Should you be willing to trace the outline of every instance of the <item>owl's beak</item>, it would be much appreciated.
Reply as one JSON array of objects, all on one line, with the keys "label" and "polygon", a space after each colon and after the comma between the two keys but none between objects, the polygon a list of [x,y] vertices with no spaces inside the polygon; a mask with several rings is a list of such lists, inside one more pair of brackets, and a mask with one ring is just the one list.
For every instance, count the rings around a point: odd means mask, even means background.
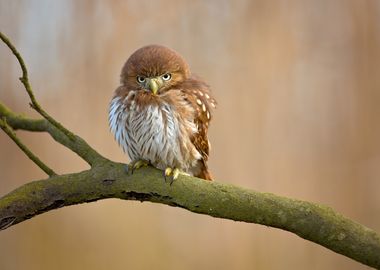
[{"label": "owl's beak", "polygon": [[148,86],[150,90],[151,90],[154,95],[156,95],[158,91],[160,86],[160,82],[158,78],[149,78],[148,81]]}]

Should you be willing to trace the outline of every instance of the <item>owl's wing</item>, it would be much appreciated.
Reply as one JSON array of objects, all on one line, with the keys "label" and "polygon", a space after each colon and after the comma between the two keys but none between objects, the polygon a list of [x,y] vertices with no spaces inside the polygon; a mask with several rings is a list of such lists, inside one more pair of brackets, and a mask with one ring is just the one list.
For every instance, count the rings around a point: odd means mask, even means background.
[{"label": "owl's wing", "polygon": [[212,110],[216,107],[216,103],[215,99],[211,96],[211,92],[209,86],[205,83],[197,79],[193,79],[188,81],[185,86],[183,92],[187,100],[191,104],[194,109],[195,113],[194,122],[197,126],[198,132],[191,137],[191,141],[202,156],[203,160],[206,161],[208,160],[210,145],[207,136],[207,134],[209,123],[212,117]]}]

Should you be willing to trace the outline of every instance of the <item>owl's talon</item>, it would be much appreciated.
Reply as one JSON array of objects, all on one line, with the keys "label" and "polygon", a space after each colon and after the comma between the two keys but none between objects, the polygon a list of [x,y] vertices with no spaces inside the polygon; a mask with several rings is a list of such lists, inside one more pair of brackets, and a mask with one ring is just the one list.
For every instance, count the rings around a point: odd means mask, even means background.
[{"label": "owl's talon", "polygon": [[172,185],[172,184],[178,177],[180,173],[180,170],[177,168],[175,168],[167,167],[164,172],[164,178],[166,183],[168,178],[170,179],[169,184]]},{"label": "owl's talon", "polygon": [[173,181],[177,179],[180,173],[180,170],[177,168],[175,168],[172,173],[172,180],[171,185]]},{"label": "owl's talon", "polygon": [[149,164],[149,162],[145,160],[137,160],[133,161],[127,165],[128,169],[127,170],[128,173],[133,174],[135,170],[139,169],[139,168],[148,166]]},{"label": "owl's talon", "polygon": [[167,182],[167,178],[170,177],[171,173],[172,173],[173,169],[169,167],[167,167],[164,171],[164,178],[165,182]]}]

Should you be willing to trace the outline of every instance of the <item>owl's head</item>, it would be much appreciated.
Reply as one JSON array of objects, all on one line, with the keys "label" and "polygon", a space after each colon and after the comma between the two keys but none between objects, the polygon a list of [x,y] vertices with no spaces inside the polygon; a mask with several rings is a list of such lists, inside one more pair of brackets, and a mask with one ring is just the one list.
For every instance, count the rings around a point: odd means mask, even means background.
[{"label": "owl's head", "polygon": [[121,78],[121,83],[129,89],[132,89],[149,91],[154,95],[162,93],[170,89],[176,85],[186,80],[190,75],[188,64],[185,61],[177,52],[166,47],[158,45],[149,45],[136,50],[129,58],[122,69]]}]

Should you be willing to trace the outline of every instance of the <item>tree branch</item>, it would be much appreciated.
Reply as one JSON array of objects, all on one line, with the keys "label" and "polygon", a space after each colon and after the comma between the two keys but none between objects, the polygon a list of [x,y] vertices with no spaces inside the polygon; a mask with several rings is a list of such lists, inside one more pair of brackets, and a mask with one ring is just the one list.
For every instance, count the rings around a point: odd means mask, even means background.
[{"label": "tree branch", "polygon": [[75,174],[55,176],[47,180],[34,181],[19,188],[0,199],[0,229],[6,228],[47,211],[65,206],[109,198],[116,198],[128,200],[150,201],[183,208],[193,212],[221,218],[260,224],[285,230],[292,232],[303,238],[319,244],[336,252],[373,267],[380,268],[380,238],[377,233],[335,212],[331,208],[313,203],[281,197],[273,194],[261,193],[222,183],[204,181],[196,178],[181,175],[171,186],[165,183],[161,172],[152,168],[139,169],[132,175],[125,174],[124,164],[120,164],[109,161],[90,170]]},{"label": "tree branch", "polygon": [[3,104],[0,101],[0,117],[4,117],[9,125],[15,130],[20,129],[29,131],[40,132],[48,132],[52,137],[56,141],[61,144],[65,146],[77,154],[89,164],[93,166],[97,164],[100,164],[108,160],[95,151],[94,149],[87,144],[88,143],[78,136],[74,135],[74,139],[69,139],[62,131],[58,129],[48,121],[45,119],[33,119],[20,115],[18,115],[13,112]]},{"label": "tree branch", "polygon": [[52,118],[49,114],[45,112],[37,101],[32,90],[31,83],[30,85],[27,68],[23,59],[18,51],[8,38],[1,32],[0,33],[0,39],[5,43],[15,56],[17,59],[19,63],[22,70],[22,77],[19,78],[20,80],[23,84],[31,100],[30,106],[34,109],[47,120],[58,129],[61,131],[72,140],[76,139],[75,138],[74,134],[70,131],[61,125],[59,122]]},{"label": "tree branch", "polygon": [[375,232],[335,212],[331,208],[313,203],[278,196],[273,194],[261,193],[222,183],[205,181],[192,177],[181,175],[172,186],[164,182],[161,172],[151,167],[140,169],[132,175],[128,175],[125,171],[125,165],[110,161],[98,153],[81,138],[65,128],[45,112],[36,101],[28,80],[27,69],[19,53],[7,38],[0,31],[0,37],[11,50],[18,60],[23,72],[22,82],[31,99],[32,105],[45,119],[31,119],[14,113],[4,105],[0,103],[0,117],[14,130],[21,129],[30,131],[47,132],[58,142],[76,153],[91,165],[91,169],[79,173],[63,175],[54,175],[48,179],[28,183],[0,198],[0,231],[45,212],[62,207],[109,198],[114,198],[155,202],[186,209],[190,211],[215,217],[260,224],[286,230],[329,249],[370,266],[380,269],[380,236]]},{"label": "tree branch", "polygon": [[57,174],[45,164],[34,154],[30,151],[26,145],[24,145],[14,132],[14,131],[8,124],[5,117],[1,118],[0,119],[0,128],[12,139],[27,156],[39,167],[47,174],[50,176],[53,176]]}]

